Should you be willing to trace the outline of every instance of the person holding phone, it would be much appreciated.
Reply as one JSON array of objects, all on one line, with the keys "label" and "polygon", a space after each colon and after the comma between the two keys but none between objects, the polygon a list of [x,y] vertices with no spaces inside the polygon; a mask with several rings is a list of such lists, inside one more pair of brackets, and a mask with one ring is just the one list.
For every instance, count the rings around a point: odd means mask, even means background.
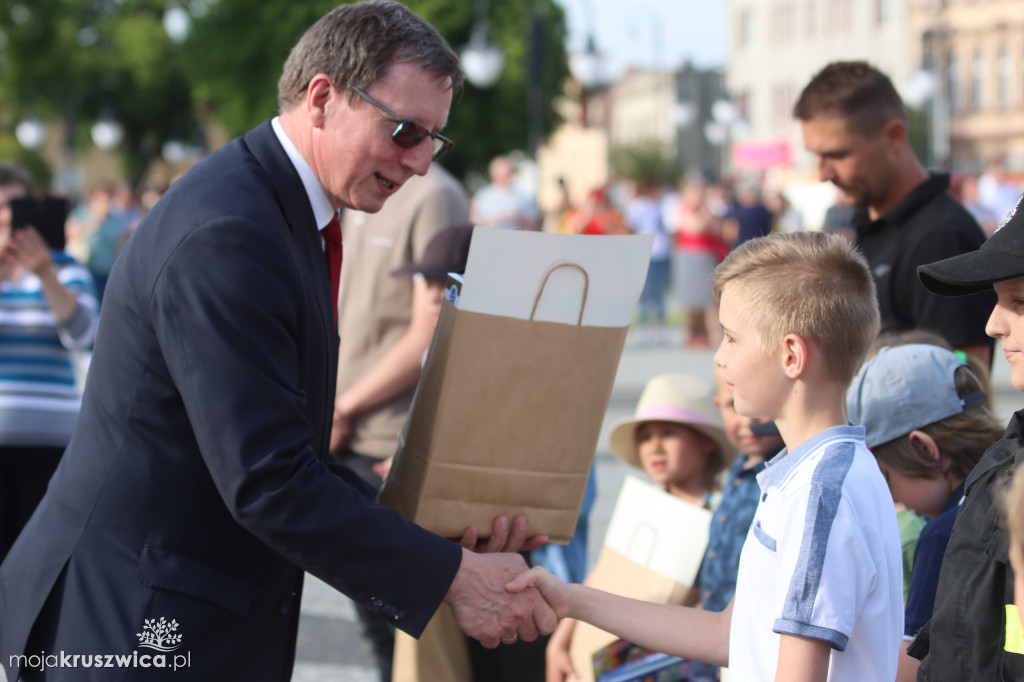
[{"label": "person holding phone", "polygon": [[0,163],[0,563],[46,491],[47,484],[74,430],[80,405],[75,368],[75,351],[91,346],[98,320],[98,304],[90,273],[63,250],[52,250],[33,224],[13,229],[11,202],[31,196],[31,179],[22,168]]}]

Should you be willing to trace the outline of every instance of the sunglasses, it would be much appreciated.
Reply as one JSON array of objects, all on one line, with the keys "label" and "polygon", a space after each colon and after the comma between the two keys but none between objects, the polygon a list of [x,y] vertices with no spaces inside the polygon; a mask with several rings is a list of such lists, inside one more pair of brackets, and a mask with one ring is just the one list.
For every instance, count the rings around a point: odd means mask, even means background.
[{"label": "sunglasses", "polygon": [[391,136],[392,141],[400,148],[408,150],[417,146],[426,138],[430,137],[432,148],[432,161],[437,161],[442,157],[455,145],[451,140],[440,134],[431,132],[420,124],[400,117],[361,89],[350,86],[350,89],[367,102],[379,109],[397,122],[397,126]]}]

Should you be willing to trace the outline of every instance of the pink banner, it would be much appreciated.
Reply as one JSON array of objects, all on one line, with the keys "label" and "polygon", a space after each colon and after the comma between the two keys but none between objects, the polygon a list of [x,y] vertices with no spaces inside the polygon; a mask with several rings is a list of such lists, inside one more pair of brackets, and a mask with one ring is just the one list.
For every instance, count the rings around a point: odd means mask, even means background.
[{"label": "pink banner", "polygon": [[789,167],[793,161],[793,152],[790,142],[786,139],[778,138],[765,140],[747,140],[735,141],[732,146],[732,162],[735,170],[761,170],[769,168]]}]

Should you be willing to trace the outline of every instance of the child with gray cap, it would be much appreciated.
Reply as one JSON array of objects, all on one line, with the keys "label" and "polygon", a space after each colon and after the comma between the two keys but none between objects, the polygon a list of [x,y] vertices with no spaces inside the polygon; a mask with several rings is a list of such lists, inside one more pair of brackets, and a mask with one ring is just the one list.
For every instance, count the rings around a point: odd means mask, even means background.
[{"label": "child with gray cap", "polygon": [[[862,367],[851,383],[847,397],[850,422],[866,426],[865,440],[887,480],[894,500],[930,519],[918,538],[905,613],[904,641],[909,642],[931,617],[941,564],[963,494],[964,481],[984,452],[1002,434],[1002,428],[987,406],[983,385],[977,374],[954,353],[933,344],[914,344],[883,348]],[[900,657],[898,680],[915,680],[919,661],[904,654]]]},{"label": "child with gray cap", "polygon": [[[1003,437],[989,448],[965,481],[965,493],[941,567],[932,619],[906,651],[922,661],[918,677],[922,682],[976,680],[1024,680],[1024,634],[1020,620],[1013,611],[1013,572],[1009,564],[1007,527],[998,503],[1014,472],[1024,460],[1024,411],[1018,411],[1011,419]],[[978,250],[919,267],[918,274],[925,287],[938,294],[951,296],[968,295],[994,288],[998,298],[986,326],[986,333],[999,341],[1011,371],[1011,383],[1018,391],[1024,391],[1024,212],[1020,200],[999,228]]]}]

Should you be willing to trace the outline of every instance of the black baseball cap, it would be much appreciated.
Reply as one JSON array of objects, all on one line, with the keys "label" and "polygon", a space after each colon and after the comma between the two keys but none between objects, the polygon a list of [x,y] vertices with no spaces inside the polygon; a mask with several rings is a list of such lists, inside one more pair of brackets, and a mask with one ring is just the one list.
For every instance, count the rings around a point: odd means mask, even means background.
[{"label": "black baseball cap", "polygon": [[1021,211],[1022,196],[994,234],[985,241],[979,249],[930,264],[918,266],[918,276],[925,287],[935,293],[947,296],[958,296],[981,292],[990,288],[993,283],[1024,276],[1024,211]]},{"label": "black baseball cap", "polygon": [[444,229],[429,242],[420,261],[410,263],[393,271],[393,275],[420,273],[426,280],[445,282],[448,272],[464,273],[468,257],[473,229],[472,225],[462,225]]}]

